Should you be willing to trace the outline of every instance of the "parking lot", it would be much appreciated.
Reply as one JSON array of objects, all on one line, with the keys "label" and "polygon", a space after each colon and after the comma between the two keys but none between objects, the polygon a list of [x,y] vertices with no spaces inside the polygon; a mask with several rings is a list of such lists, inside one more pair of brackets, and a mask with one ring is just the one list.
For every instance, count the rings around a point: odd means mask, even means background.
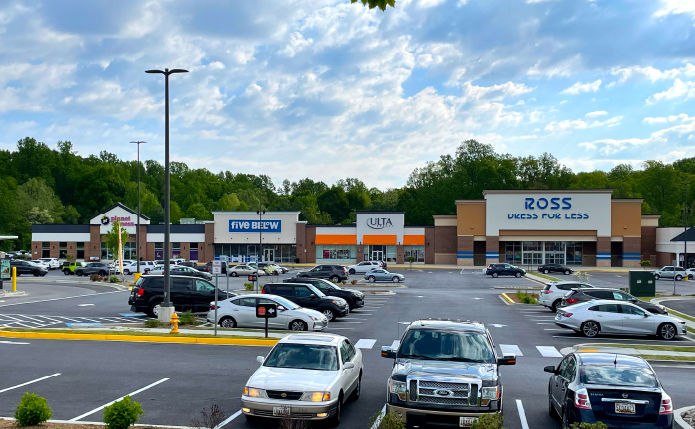
[{"label": "parking lot", "polygon": [[[47,340],[11,340],[0,342],[0,354],[5,370],[0,381],[0,416],[11,416],[23,392],[30,391],[46,397],[56,420],[101,421],[105,404],[130,393],[145,411],[140,423],[185,426],[205,407],[218,404],[230,419],[225,428],[277,427],[277,421],[250,425],[240,414],[240,398],[245,382],[258,366],[254,357],[268,353],[269,348],[261,347]],[[393,361],[380,357],[379,348],[398,340],[408,323],[421,318],[474,320],[485,323],[494,338],[498,351],[517,353],[517,366],[502,367],[505,425],[510,429],[535,428],[560,428],[560,423],[550,418],[547,412],[547,376],[542,367],[559,363],[562,349],[586,342],[584,338],[555,325],[553,313],[541,306],[508,305],[498,296],[502,292],[539,285],[524,278],[490,278],[475,270],[447,270],[422,268],[412,270],[392,270],[406,275],[406,281],[394,289],[387,283],[370,289],[389,290],[394,293],[382,295],[367,294],[365,306],[329,324],[327,331],[347,336],[362,349],[365,365],[362,394],[359,401],[345,404],[341,428],[369,428],[369,420],[384,407],[386,383]],[[6,299],[0,303],[0,325],[66,327],[68,323],[125,323],[143,318],[131,313],[127,303],[128,291],[81,281],[58,272],[52,272],[43,279],[21,278],[18,285],[29,293],[26,297]],[[692,404],[695,387],[681,380],[695,376],[695,368],[676,365],[655,368],[677,408]],[[627,287],[627,273],[592,273],[591,282],[601,286]],[[600,337],[591,341],[632,344],[663,344],[655,338]],[[695,282],[680,282],[679,293],[695,293]],[[230,289],[240,289],[247,279],[230,279]],[[681,338],[677,343],[691,345],[692,340]],[[220,278],[220,289],[226,289],[226,278]],[[657,284],[659,290],[672,283],[664,281]],[[274,279],[261,277],[262,284]]]}]

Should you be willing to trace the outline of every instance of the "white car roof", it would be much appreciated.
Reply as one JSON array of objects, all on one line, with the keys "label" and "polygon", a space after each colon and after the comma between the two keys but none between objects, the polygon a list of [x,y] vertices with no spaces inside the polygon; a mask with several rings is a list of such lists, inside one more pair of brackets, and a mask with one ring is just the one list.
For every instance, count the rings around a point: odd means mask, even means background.
[{"label": "white car roof", "polygon": [[329,345],[338,346],[339,344],[345,337],[339,335],[323,333],[303,333],[301,334],[291,334],[282,338],[279,343],[314,344],[317,345]]}]

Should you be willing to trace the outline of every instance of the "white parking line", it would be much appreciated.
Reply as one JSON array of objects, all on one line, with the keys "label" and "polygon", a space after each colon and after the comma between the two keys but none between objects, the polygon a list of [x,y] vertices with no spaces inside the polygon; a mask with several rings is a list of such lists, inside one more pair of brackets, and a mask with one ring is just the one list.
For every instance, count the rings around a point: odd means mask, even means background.
[{"label": "white parking line", "polygon": [[335,320],[337,321],[333,321],[333,323],[348,324],[360,324],[363,322],[351,322],[343,321]]},{"label": "white parking line", "polygon": [[42,377],[31,381],[27,382],[14,386],[0,390],[0,394],[1,393],[21,387],[41,381],[49,378],[58,376],[62,375],[59,373],[58,373],[51,375]]},{"label": "white parking line", "polygon": [[397,350],[399,346],[399,340],[394,340],[391,345],[391,347],[393,350]]},{"label": "white parking line", "polygon": [[0,344],[9,344],[24,345],[28,345],[31,343],[24,342],[20,342],[4,341],[0,341]]},{"label": "white parking line", "polygon": [[0,307],[4,307],[20,305],[36,303],[48,302],[60,300],[71,299],[85,297],[89,296],[93,297],[99,295],[118,293],[129,292],[127,291],[120,291],[96,293],[81,295],[69,297],[65,297],[34,301],[26,302],[14,303],[10,304],[0,305]]},{"label": "white parking line", "polygon": [[526,418],[524,409],[522,403],[521,399],[516,399],[516,402],[519,415],[521,423],[522,429],[529,429],[529,426]]},{"label": "white parking line", "polygon": [[234,414],[223,421],[214,428],[215,429],[220,429],[226,425],[240,415],[242,413],[241,409]]},{"label": "white parking line", "polygon": [[327,327],[326,328],[326,329],[341,330],[356,330],[353,328],[337,328],[329,326]]},{"label": "white parking line", "polygon": [[384,405],[384,406],[380,412],[379,415],[375,421],[370,429],[376,429],[379,427],[384,416],[386,411],[386,405]]},{"label": "white parking line", "polygon": [[121,400],[126,396],[133,396],[152,387],[153,387],[168,380],[170,378],[163,378],[163,379],[130,393],[119,398],[115,400],[101,406],[86,413],[69,420],[71,422],[78,421],[107,407]]},{"label": "white parking line", "polygon": [[552,322],[538,322],[535,324],[542,325],[549,325],[547,324],[553,325],[556,323]]},{"label": "white parking line", "polygon": [[555,347],[551,346],[536,346],[537,350],[540,352],[543,357],[561,357],[563,356]]},{"label": "white parking line", "polygon": [[515,345],[499,344],[500,348],[503,354],[514,354],[517,356],[523,356],[523,353],[522,353],[517,345]]},{"label": "white parking line", "polygon": [[373,314],[371,313],[363,313],[355,311],[351,311],[351,314],[363,315],[367,316],[371,316]]},{"label": "white parking line", "polygon": [[356,348],[365,349],[372,349],[375,343],[376,343],[376,339],[359,339],[355,345]]},{"label": "white parking line", "polygon": [[344,318],[339,319],[342,320],[361,320],[363,321],[368,320],[370,319],[362,318],[356,318],[346,317]]}]

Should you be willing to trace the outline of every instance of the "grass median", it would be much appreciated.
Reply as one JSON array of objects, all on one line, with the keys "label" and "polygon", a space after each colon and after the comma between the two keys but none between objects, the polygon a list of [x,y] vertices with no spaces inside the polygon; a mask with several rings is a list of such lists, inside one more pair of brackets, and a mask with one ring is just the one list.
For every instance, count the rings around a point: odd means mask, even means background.
[{"label": "grass median", "polygon": [[556,277],[537,272],[532,272],[528,274],[543,278],[550,281],[561,281],[561,279]]}]

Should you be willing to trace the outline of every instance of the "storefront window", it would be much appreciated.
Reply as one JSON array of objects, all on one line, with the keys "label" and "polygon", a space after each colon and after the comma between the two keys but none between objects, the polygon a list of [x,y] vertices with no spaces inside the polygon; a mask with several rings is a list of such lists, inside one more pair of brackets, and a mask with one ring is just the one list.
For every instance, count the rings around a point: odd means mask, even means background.
[{"label": "storefront window", "polygon": [[554,241],[552,242],[545,242],[545,264],[565,264],[565,242]]},{"label": "storefront window", "polygon": [[522,244],[522,264],[527,265],[535,265],[543,263],[543,242],[537,241],[523,241]]},{"label": "storefront window", "polygon": [[59,242],[59,258],[61,259],[65,259],[67,255],[67,242]]},{"label": "storefront window", "polygon": [[160,261],[164,259],[164,249],[163,242],[155,242],[154,250],[155,254],[155,260],[160,260]]},{"label": "storefront window", "polygon": [[[257,249],[260,249],[260,246],[256,244],[215,244],[215,255],[220,256],[228,256],[231,263],[243,263],[255,261],[257,256]],[[278,263],[294,263],[296,256],[296,245],[276,245],[264,244],[263,248],[264,256],[267,261]],[[191,260],[193,260],[193,256],[194,244],[197,249],[198,243],[191,243]]]},{"label": "storefront window", "polygon": [[76,260],[83,260],[84,258],[84,242],[80,242],[76,243]]},{"label": "storefront window", "polygon": [[190,243],[190,247],[189,260],[193,261],[197,261],[198,259],[198,243]]},{"label": "storefront window", "polygon": [[520,265],[522,262],[522,246],[521,242],[505,242],[505,262],[514,265]]},{"label": "storefront window", "polygon": [[582,265],[583,257],[583,242],[567,242],[566,259],[566,264],[571,265]]},{"label": "storefront window", "polygon": [[123,244],[123,259],[131,259],[136,260],[137,258],[137,247],[135,242],[127,242]]},{"label": "storefront window", "polygon": [[42,258],[49,258],[50,256],[50,242],[42,242]]},{"label": "storefront window", "polygon": [[356,260],[356,246],[352,245],[316,245],[316,259],[327,260]]},{"label": "storefront window", "polygon": [[414,263],[424,263],[424,247],[426,246],[420,245],[404,245],[404,260],[406,263],[409,256],[413,256],[415,259]]},{"label": "storefront window", "polygon": [[180,242],[173,242],[172,245],[172,258],[176,258],[180,255],[181,251],[180,252],[181,244]]},{"label": "storefront window", "polygon": [[392,246],[390,245],[385,247],[387,247],[386,261],[391,263],[395,263],[397,259],[397,246]]}]

